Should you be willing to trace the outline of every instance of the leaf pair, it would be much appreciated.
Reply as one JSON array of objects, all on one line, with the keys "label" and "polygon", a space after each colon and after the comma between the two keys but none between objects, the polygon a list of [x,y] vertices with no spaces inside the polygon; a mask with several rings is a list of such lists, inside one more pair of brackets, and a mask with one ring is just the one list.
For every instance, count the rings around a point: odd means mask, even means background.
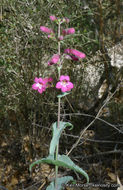
[{"label": "leaf pair", "polygon": [[34,165],[35,165],[43,163],[53,164],[54,165],[63,167],[71,169],[83,175],[84,175],[84,176],[87,180],[87,182],[89,182],[89,178],[86,172],[78,166],[74,164],[74,162],[66,155],[58,155],[58,160],[55,160],[53,155],[50,155],[46,158],[44,158],[40,160],[38,160],[34,162],[30,165],[30,172],[32,168]]}]

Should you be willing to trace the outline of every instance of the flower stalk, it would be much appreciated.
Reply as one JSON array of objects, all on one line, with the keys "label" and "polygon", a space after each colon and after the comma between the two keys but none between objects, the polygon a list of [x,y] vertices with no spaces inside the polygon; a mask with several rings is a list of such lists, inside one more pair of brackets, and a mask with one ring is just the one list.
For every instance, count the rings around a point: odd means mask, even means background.
[{"label": "flower stalk", "polygon": [[[60,125],[60,113],[61,103],[61,99],[59,96],[58,101],[58,112],[57,125],[58,129]],[[55,189],[57,190],[57,186],[58,172],[58,167],[56,164],[55,169]],[[58,159],[59,146],[59,142],[56,147],[55,158],[57,161]],[[60,78],[61,72],[61,63],[59,59],[58,72],[58,78]],[[61,23],[59,21],[58,26],[58,40],[60,37],[60,27]],[[60,41],[58,41],[58,54],[60,57]]]}]

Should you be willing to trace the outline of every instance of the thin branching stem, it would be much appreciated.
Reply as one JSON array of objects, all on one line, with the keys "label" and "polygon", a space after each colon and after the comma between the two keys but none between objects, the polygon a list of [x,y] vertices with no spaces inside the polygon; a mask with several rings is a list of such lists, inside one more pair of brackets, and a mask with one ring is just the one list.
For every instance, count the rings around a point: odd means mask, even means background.
[{"label": "thin branching stem", "polygon": [[75,146],[76,148],[79,143],[83,135],[87,129],[91,126],[92,126],[92,125],[97,119],[98,117],[99,119],[100,114],[102,111],[102,110],[105,106],[116,93],[120,87],[120,85],[118,85],[117,89],[113,92],[115,93],[113,93],[108,97],[107,98],[107,99],[103,105],[98,112],[95,118],[93,119],[95,120],[91,120],[93,121],[89,123],[84,129],[84,130],[81,131],[80,136],[78,139],[67,154],[68,156],[72,151],[74,148],[75,150]]}]

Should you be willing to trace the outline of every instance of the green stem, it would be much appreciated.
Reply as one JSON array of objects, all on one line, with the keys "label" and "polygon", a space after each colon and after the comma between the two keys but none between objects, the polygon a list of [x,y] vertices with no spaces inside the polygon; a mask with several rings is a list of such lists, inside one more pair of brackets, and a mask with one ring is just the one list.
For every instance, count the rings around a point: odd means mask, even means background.
[{"label": "green stem", "polygon": [[[60,125],[60,106],[61,108],[60,104],[61,100],[60,102],[60,98],[58,98],[58,114],[57,125],[58,129]],[[57,186],[58,186],[57,182],[58,176],[58,166],[55,166],[55,189],[57,190]],[[56,161],[58,158],[59,146],[59,142],[56,147],[55,158]],[[60,68],[61,64],[61,63],[57,66],[59,67],[58,70],[58,78],[60,78],[61,72],[61,66]],[[58,25],[58,40],[60,36],[60,22]],[[60,57],[60,41],[58,41],[58,53]]]}]

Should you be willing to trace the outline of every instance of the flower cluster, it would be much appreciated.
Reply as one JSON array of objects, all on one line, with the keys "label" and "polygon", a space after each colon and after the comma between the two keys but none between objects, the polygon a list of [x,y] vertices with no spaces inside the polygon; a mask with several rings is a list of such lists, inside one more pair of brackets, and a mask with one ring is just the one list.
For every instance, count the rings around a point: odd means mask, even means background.
[{"label": "flower cluster", "polygon": [[[32,87],[34,90],[38,90],[39,93],[43,93],[46,89],[47,88],[52,86],[53,79],[51,78],[38,78],[36,77],[34,81],[36,82],[32,85]],[[65,75],[61,75],[59,79],[59,82],[56,83],[56,88],[61,90],[63,93],[69,91],[73,88],[73,83],[70,82],[70,77]],[[68,49],[70,48],[64,50],[63,58],[71,59],[75,61],[79,61],[81,59],[85,58],[85,54],[75,49]],[[60,69],[59,65],[60,67],[62,65],[62,61],[60,59],[61,55],[57,54],[54,54],[48,62],[49,67],[50,66],[56,64]],[[73,28],[62,29],[62,35],[59,37],[58,35],[58,41],[59,41],[63,40],[66,35],[74,34],[75,33],[75,29]],[[43,32],[47,34],[48,34],[48,38],[55,38],[55,31],[54,33],[53,29],[43,26],[41,26],[40,29]],[[50,20],[57,23],[58,24],[65,23],[63,22],[69,23],[69,19],[67,18],[60,19],[53,15],[51,17],[50,15]]]}]

